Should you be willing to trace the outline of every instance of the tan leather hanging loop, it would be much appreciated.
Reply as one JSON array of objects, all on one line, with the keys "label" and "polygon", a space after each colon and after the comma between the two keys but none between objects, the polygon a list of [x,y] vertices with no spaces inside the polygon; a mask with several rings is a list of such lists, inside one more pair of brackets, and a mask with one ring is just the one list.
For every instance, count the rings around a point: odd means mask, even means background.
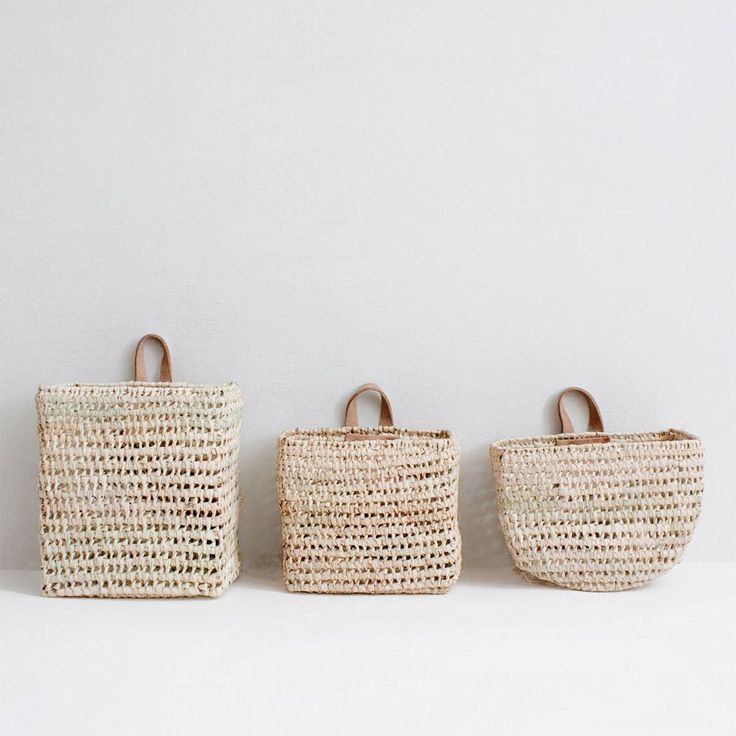
[{"label": "tan leather hanging loop", "polygon": [[143,336],[138,342],[135,353],[135,369],[134,380],[137,382],[147,382],[147,377],[144,359],[143,350],[144,343],[150,339],[157,341],[160,345],[163,351],[162,359],[160,369],[159,382],[172,382],[171,361],[170,351],[166,342],[161,336],[150,333]]},{"label": "tan leather hanging loop", "polygon": [[357,414],[357,397],[364,392],[371,391],[378,393],[381,397],[381,404],[380,411],[379,426],[384,427],[389,427],[394,426],[392,409],[391,404],[387,396],[384,392],[377,384],[371,383],[366,383],[359,387],[352,395],[348,401],[345,413],[345,427],[356,427],[360,426]]},{"label": "tan leather hanging loop", "polygon": [[570,417],[563,405],[563,400],[565,396],[571,393],[577,393],[583,396],[587,403],[589,412],[588,427],[587,432],[604,432],[602,417],[598,406],[592,395],[587,391],[579,387],[568,387],[560,393],[557,404],[558,413],[561,425],[561,433],[566,434],[574,433],[574,428]]}]

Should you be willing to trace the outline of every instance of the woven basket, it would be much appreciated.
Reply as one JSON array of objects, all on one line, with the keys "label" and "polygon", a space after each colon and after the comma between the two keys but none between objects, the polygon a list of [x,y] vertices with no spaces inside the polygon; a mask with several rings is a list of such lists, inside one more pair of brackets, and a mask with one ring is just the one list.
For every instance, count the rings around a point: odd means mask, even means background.
[{"label": "woven basket", "polygon": [[[591,591],[613,591],[639,587],[668,571],[679,561],[696,525],[700,510],[703,487],[703,451],[699,438],[675,429],[659,432],[628,434],[604,434],[600,412],[591,394],[574,386],[562,392],[557,403],[563,434],[500,441],[489,448],[496,480],[499,515],[507,545],[519,570],[532,578],[572,589]],[[590,409],[588,433],[575,433],[562,401],[570,391],[584,395]]]},{"label": "woven basket", "polygon": [[[162,597],[219,596],[239,574],[237,531],[240,496],[238,476],[239,432],[243,400],[237,385],[201,386],[171,382],[170,354],[164,340],[156,335],[145,335],[136,348],[135,381],[116,384],[71,384],[39,387],[37,398],[40,450],[40,539],[44,594],[54,596],[128,597],[141,598]],[[164,350],[159,383],[146,382],[142,348],[148,337],[160,342]]]},{"label": "woven basket", "polygon": [[[294,430],[279,438],[277,479],[282,528],[284,582],[289,591],[332,593],[444,593],[457,581],[461,563],[461,542],[457,519],[459,449],[452,434],[446,431],[420,431],[395,428],[389,399],[375,383],[359,387],[347,403],[345,425],[342,429]],[[363,391],[375,391],[382,395],[379,427],[358,427],[356,400]]]}]

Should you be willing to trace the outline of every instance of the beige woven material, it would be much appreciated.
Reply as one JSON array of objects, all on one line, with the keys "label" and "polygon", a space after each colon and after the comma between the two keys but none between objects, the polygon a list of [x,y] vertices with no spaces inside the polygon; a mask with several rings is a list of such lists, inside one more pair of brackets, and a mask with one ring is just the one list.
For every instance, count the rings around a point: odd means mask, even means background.
[{"label": "beige woven material", "polygon": [[243,400],[237,385],[201,386],[182,383],[133,382],[114,384],[71,384],[39,387],[37,398],[40,450],[40,536],[44,594],[51,596],[160,597],[219,596],[237,576],[240,568],[237,537],[240,500],[238,473],[239,432]]},{"label": "beige woven material", "polygon": [[[446,431],[417,431],[394,427],[387,397],[380,413],[389,417],[383,426],[291,431],[281,436],[278,445],[277,484],[282,526],[284,582],[288,590],[327,593],[444,593],[457,581],[461,563],[461,542],[457,519],[459,450],[452,434]],[[358,390],[351,401],[363,390],[380,390],[372,384]]]},{"label": "beige woven material", "polygon": [[695,527],[700,512],[703,487],[703,452],[700,440],[684,432],[672,429],[660,432],[628,434],[578,433],[504,440],[493,444],[490,451],[496,480],[498,508],[503,533],[517,567],[528,576],[569,588],[590,591],[613,591],[638,587],[667,572],[679,561]]}]

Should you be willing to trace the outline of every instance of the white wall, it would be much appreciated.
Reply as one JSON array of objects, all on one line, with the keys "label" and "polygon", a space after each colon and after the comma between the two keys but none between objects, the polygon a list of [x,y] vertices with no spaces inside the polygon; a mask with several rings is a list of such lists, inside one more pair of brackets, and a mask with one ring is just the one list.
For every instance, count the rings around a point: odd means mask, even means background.
[{"label": "white wall", "polygon": [[35,392],[38,383],[128,380],[136,338],[151,330],[170,339],[176,379],[202,382],[238,381],[247,397],[241,461],[246,500],[241,535],[248,562],[275,558],[280,548],[274,485],[275,444],[279,432],[295,426],[337,425],[349,391],[365,380],[381,382],[393,400],[399,424],[454,429],[463,449],[461,494],[466,563],[470,566],[508,565],[495,514],[486,444],[500,437],[556,431],[551,402],[557,389],[576,382],[595,392],[610,431],[682,427],[703,436],[708,454],[704,513],[688,555],[693,560],[733,559],[735,386],[734,331],[734,10],[729,2],[411,2],[340,0],[333,2],[34,2],[2,0],[2,443],[2,562],[6,567],[37,566]]}]

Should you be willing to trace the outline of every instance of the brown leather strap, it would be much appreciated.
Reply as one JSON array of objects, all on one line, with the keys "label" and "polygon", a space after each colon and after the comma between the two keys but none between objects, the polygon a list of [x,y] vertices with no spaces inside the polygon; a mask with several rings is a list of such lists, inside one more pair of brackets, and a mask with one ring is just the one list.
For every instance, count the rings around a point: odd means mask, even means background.
[{"label": "brown leather strap", "polygon": [[382,389],[377,384],[371,383],[366,383],[359,387],[352,395],[348,401],[345,414],[345,427],[355,427],[360,426],[357,415],[357,399],[360,394],[368,391],[372,391],[380,394],[381,400],[379,426],[384,427],[394,426],[392,408],[389,399]]},{"label": "brown leather strap", "polygon": [[587,403],[589,412],[588,427],[588,432],[604,432],[602,417],[598,405],[590,393],[584,389],[577,387],[568,387],[560,393],[557,405],[561,426],[561,433],[565,434],[574,433],[573,423],[563,405],[563,398],[568,394],[573,393],[577,393],[583,396]]},{"label": "brown leather strap", "polygon": [[143,345],[147,340],[152,339],[156,341],[161,345],[163,352],[158,382],[171,382],[172,380],[170,351],[166,342],[161,336],[152,333],[143,336],[138,342],[135,353],[135,375],[134,380],[138,382],[148,382],[145,366],[143,351]]}]

